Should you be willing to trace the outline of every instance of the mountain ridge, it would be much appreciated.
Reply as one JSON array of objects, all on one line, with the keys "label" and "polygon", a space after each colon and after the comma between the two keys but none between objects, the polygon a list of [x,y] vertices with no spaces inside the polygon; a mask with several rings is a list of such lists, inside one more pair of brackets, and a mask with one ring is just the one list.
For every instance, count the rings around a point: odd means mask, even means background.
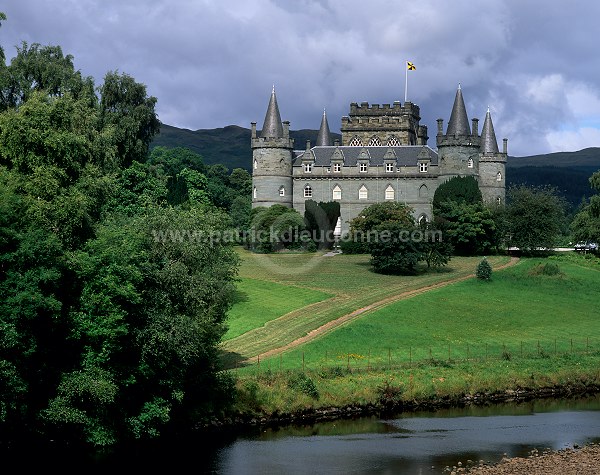
[{"label": "mountain ridge", "polygon": [[[600,147],[590,147],[574,152],[560,152],[520,157],[508,156],[506,168],[506,178],[507,186],[519,184],[534,185],[549,185],[557,188],[574,209],[584,199],[594,194],[588,180],[590,175],[600,169]],[[230,169],[241,168],[251,171],[252,152],[250,146],[251,130],[237,125],[229,125],[221,128],[193,130],[162,124],[160,132],[154,139],[149,147],[163,146],[169,148],[181,147],[189,149],[201,155],[207,165],[221,163]],[[319,130],[301,129],[299,130],[290,130],[290,135],[294,140],[296,150],[305,149],[307,139],[315,145]],[[332,139],[341,139],[341,134],[331,133]]]}]

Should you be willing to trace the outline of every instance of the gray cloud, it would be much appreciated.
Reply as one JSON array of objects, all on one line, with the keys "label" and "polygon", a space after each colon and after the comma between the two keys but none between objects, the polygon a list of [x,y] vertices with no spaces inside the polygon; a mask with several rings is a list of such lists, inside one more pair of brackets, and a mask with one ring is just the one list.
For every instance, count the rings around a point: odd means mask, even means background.
[{"label": "gray cloud", "polygon": [[100,84],[108,70],[124,71],[146,85],[150,94],[158,98],[157,110],[163,123],[191,129],[214,128],[232,124],[248,127],[251,121],[262,122],[273,83],[276,87],[282,117],[291,122],[292,129],[318,128],[322,111],[326,107],[332,131],[339,131],[340,117],[347,114],[350,102],[390,103],[404,100],[405,60],[413,61],[418,69],[408,73],[408,99],[421,106],[422,123],[429,127],[431,146],[435,146],[436,118],[448,119],[457,85],[460,81],[470,117],[483,118],[489,105],[499,141],[508,136],[510,155],[526,155],[600,146],[600,60],[594,39],[600,4],[592,0],[577,0],[566,6],[561,2],[510,0],[422,0],[418,2],[383,0],[176,0],[102,0],[19,0],[1,8],[9,17],[0,30],[0,41],[10,59],[21,41],[60,45],[65,53],[74,55],[76,67]]}]

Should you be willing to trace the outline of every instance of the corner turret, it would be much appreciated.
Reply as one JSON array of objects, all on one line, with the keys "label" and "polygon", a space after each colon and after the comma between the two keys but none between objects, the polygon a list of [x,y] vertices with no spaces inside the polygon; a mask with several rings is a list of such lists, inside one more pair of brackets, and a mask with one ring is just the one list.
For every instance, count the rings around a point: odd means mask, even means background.
[{"label": "corner turret", "polygon": [[251,147],[253,152],[252,177],[252,208],[261,206],[268,207],[274,204],[281,204],[292,208],[292,175],[293,141],[289,136],[289,121],[282,122],[276,97],[274,85],[272,91],[263,126],[259,137],[257,137],[256,122],[252,122]]},{"label": "corner turret", "polygon": [[484,202],[490,203],[501,204],[505,203],[505,167],[507,156],[507,139],[504,139],[503,153],[499,151],[490,111],[488,106],[486,114],[481,137],[481,152],[479,156],[479,184]]},{"label": "corner turret", "polygon": [[438,129],[436,140],[439,156],[439,184],[440,184],[455,176],[466,176],[471,175],[476,176],[478,172],[479,153],[481,141],[478,132],[478,119],[472,119],[472,129],[470,128],[461,87],[459,83],[450,117],[446,134],[443,134],[443,119],[438,119]]}]

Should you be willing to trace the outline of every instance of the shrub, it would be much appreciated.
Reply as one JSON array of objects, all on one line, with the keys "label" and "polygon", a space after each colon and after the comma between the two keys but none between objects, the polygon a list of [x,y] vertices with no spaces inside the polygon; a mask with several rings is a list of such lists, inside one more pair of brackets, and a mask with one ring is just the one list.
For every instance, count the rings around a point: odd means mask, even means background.
[{"label": "shrub", "polygon": [[555,276],[563,274],[559,267],[557,263],[547,263],[543,264],[539,264],[533,267],[529,272],[530,275],[536,275]]},{"label": "shrub", "polygon": [[484,257],[477,266],[476,271],[476,275],[477,279],[489,281],[491,279],[492,271],[491,266],[485,257]]},{"label": "shrub", "polygon": [[313,380],[304,373],[298,373],[289,378],[288,383],[289,388],[297,390],[315,399],[319,399],[319,393]]},{"label": "shrub", "polygon": [[387,409],[391,409],[398,405],[402,403],[402,399],[403,389],[401,386],[391,384],[387,379],[382,385],[377,387],[378,401],[380,405]]}]

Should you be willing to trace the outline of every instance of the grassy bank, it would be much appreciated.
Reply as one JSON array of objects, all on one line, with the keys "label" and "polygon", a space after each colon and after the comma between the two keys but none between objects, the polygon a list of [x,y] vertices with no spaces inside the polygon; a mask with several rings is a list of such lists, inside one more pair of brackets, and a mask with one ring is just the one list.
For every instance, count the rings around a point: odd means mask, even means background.
[{"label": "grassy bank", "polygon": [[583,390],[600,386],[600,309],[597,304],[600,285],[600,267],[597,261],[570,254],[544,259],[524,259],[516,266],[494,273],[491,283],[470,279],[388,305],[364,315],[296,349],[235,370],[239,395],[237,411],[247,414],[270,415],[336,407],[400,404],[457,399],[470,396],[523,389],[530,391],[558,387]]},{"label": "grassy bank", "polygon": [[[425,272],[423,268],[417,276],[394,276],[372,273],[368,255],[340,255],[333,257],[323,257],[322,253],[261,255],[238,249],[242,259],[240,274],[242,281],[250,279],[276,285],[257,296],[259,300],[243,299],[234,305],[230,313],[230,324],[233,328],[222,346],[225,353],[238,360],[250,358],[282,346],[304,336],[311,331],[329,322],[361,308],[402,293],[420,289],[474,273],[479,257],[454,258],[448,267],[438,272]],[[330,297],[309,305],[294,303],[288,298],[289,294],[279,293],[276,286],[291,286],[296,289],[312,290]],[[508,262],[508,256],[494,256],[489,258],[491,264],[496,267]],[[263,314],[258,320],[255,316],[262,306]],[[262,303],[264,298],[270,299],[269,306]],[[274,312],[269,308],[283,308]]]}]

